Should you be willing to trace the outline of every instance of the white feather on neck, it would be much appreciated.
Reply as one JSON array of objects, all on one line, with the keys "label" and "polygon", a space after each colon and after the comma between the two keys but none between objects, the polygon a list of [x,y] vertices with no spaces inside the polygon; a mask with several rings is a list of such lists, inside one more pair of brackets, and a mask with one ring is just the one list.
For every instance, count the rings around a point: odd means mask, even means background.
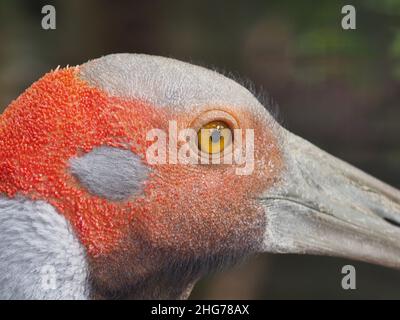
[{"label": "white feather on neck", "polygon": [[84,249],[76,237],[69,224],[63,216],[57,213],[54,207],[42,201],[33,201],[19,197],[12,199],[0,195],[0,299],[85,299],[89,297],[87,264]]}]

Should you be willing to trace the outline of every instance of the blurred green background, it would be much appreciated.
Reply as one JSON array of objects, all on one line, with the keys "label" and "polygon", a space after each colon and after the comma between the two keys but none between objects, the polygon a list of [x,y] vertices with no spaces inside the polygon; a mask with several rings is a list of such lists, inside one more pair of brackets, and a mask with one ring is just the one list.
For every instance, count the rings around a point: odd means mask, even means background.
[{"label": "blurred green background", "polygon": [[[271,95],[279,105],[277,116],[284,126],[326,150],[399,188],[400,182],[400,0],[324,1],[141,1],[72,0],[64,1],[22,1],[0,0],[0,111],[43,74],[59,65],[76,65],[105,54],[117,52],[136,52],[169,56],[225,71],[254,89],[261,96]],[[374,266],[334,258],[290,255],[260,255],[231,270],[210,276],[197,285],[193,293],[192,298],[294,298],[344,298],[400,298],[400,272]],[[41,30],[41,7],[46,4],[53,4],[57,11],[57,29],[52,31]],[[349,263],[355,265],[357,272],[357,290],[341,290],[341,267]],[[357,30],[344,31],[341,27],[341,9],[344,4],[353,4],[357,11]]]}]

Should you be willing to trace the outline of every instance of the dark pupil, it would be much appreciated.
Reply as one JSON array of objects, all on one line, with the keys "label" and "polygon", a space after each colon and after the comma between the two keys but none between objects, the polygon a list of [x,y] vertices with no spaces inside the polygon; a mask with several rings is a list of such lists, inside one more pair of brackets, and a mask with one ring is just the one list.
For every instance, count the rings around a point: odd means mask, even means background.
[{"label": "dark pupil", "polygon": [[210,139],[212,143],[216,143],[220,140],[221,136],[221,134],[219,130],[213,130],[213,132],[211,134]]}]

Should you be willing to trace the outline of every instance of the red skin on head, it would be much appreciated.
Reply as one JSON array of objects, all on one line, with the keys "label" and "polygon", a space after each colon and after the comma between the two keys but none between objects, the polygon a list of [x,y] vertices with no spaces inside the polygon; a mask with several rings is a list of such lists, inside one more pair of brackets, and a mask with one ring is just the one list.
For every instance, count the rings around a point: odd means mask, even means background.
[{"label": "red skin on head", "polygon": [[[240,117],[242,126],[255,129],[255,171],[250,175],[235,175],[235,165],[148,165],[153,172],[144,186],[143,194],[127,201],[114,202],[89,194],[70,173],[68,166],[69,159],[88,152],[95,147],[105,145],[129,149],[141,157],[146,164],[145,153],[151,142],[146,142],[146,133],[153,128],[168,130],[168,120],[176,120],[179,127],[189,127],[192,115],[186,114],[174,115],[167,110],[141,102],[112,97],[82,81],[77,75],[79,67],[52,71],[35,83],[6,109],[0,120],[0,192],[12,197],[19,194],[34,200],[43,200],[51,204],[69,220],[88,253],[92,257],[108,254],[119,248],[124,248],[124,242],[132,232],[142,233],[154,247],[167,248],[171,247],[184,252],[208,251],[215,247],[223,248],[233,243],[246,241],[246,236],[261,237],[265,223],[263,211],[254,200],[255,196],[273,184],[279,175],[282,166],[280,153],[272,133],[262,121],[243,111],[235,116]],[[268,154],[261,151],[267,143],[269,147]],[[266,169],[262,164],[269,163]]]}]

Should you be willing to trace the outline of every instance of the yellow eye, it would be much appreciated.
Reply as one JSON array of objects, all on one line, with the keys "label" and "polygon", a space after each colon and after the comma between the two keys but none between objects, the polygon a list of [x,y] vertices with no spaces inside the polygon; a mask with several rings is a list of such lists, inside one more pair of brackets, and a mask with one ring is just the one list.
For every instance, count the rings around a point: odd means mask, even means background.
[{"label": "yellow eye", "polygon": [[212,121],[203,126],[198,132],[198,145],[200,150],[205,153],[210,154],[220,153],[221,152],[232,143],[232,132],[229,126],[225,122],[221,121]]}]

